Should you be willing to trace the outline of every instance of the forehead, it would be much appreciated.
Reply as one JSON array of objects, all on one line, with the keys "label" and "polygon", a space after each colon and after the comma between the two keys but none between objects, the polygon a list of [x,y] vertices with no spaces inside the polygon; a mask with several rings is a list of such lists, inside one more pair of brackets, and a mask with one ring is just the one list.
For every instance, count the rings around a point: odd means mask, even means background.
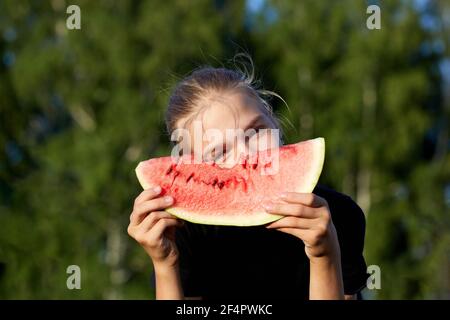
[{"label": "forehead", "polygon": [[245,128],[254,119],[259,116],[264,116],[260,102],[248,93],[241,91],[231,91],[213,95],[204,101],[200,107],[202,111],[195,119],[201,121],[204,129],[217,129],[222,130],[238,128]]}]

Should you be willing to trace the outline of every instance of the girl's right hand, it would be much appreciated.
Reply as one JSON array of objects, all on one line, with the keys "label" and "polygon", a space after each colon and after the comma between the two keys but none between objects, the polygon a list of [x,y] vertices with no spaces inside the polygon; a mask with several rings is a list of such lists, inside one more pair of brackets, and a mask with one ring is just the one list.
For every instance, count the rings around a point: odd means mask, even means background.
[{"label": "girl's right hand", "polygon": [[160,197],[161,187],[157,186],[143,191],[135,200],[133,211],[130,216],[130,223],[128,227],[128,234],[138,242],[145,250],[151,258],[155,267],[160,266],[166,266],[170,267],[178,264],[178,251],[175,244],[175,228],[183,225],[182,221],[162,210],[171,206],[174,200],[171,196]]}]

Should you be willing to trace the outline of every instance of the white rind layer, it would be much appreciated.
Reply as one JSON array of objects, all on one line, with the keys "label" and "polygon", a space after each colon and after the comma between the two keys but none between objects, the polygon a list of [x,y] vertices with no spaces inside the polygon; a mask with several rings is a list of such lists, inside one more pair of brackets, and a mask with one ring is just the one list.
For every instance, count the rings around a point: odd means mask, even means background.
[{"label": "white rind layer", "polygon": [[296,192],[303,193],[311,193],[314,189],[318,182],[321,173],[323,168],[325,156],[325,141],[323,137],[320,137],[309,141],[313,144],[313,160],[310,162],[314,165],[309,172],[308,178],[304,179],[310,183],[296,190]]},{"label": "white rind layer", "polygon": [[272,222],[281,218],[282,216],[275,215],[269,214],[265,212],[256,212],[249,215],[227,215],[223,214],[205,215],[196,214],[195,212],[189,212],[182,208],[173,207],[165,210],[175,216],[181,219],[195,223],[213,225],[236,226],[254,226],[266,224]]}]

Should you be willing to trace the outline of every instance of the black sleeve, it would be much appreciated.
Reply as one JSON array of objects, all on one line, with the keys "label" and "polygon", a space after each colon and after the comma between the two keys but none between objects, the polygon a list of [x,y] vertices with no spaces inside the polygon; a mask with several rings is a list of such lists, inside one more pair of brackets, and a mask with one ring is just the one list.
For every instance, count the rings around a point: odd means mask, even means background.
[{"label": "black sleeve", "polygon": [[361,209],[350,197],[340,194],[340,197],[332,203],[329,203],[333,222],[337,231],[340,247],[342,268],[344,287],[344,291],[346,295],[352,295],[358,293],[365,287],[368,276],[366,263],[363,255],[365,232],[365,216]]},{"label": "black sleeve", "polygon": [[181,228],[177,229],[176,236],[176,243],[179,253],[179,262],[181,282],[185,298],[186,297],[197,297],[202,296],[202,279],[200,265],[201,267],[201,259],[203,256],[201,252],[201,227],[185,221],[185,225]]}]

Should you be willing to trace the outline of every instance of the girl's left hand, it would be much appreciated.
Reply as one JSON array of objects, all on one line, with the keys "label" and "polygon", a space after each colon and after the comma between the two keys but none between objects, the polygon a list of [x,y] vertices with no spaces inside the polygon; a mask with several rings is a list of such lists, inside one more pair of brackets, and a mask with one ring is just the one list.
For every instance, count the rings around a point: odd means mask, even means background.
[{"label": "girl's left hand", "polygon": [[280,198],[284,203],[272,203],[264,206],[268,213],[286,216],[266,226],[268,229],[275,229],[296,236],[304,242],[306,253],[311,262],[324,257],[332,259],[337,259],[340,255],[339,245],[336,231],[332,221],[330,211],[326,200],[312,193],[301,193],[290,192],[282,194]]}]

